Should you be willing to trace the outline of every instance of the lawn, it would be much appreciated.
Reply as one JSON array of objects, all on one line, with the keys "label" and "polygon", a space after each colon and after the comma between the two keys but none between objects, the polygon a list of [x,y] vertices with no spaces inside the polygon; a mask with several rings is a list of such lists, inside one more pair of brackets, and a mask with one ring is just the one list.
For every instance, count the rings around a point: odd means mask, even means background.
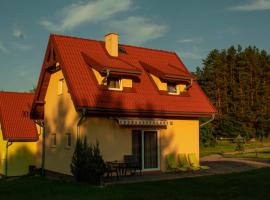
[{"label": "lawn", "polygon": [[40,177],[29,177],[11,181],[0,180],[0,199],[11,200],[27,200],[48,199],[52,200],[57,199],[73,200],[88,199],[137,199],[145,199],[149,200],[154,199],[168,199],[209,200],[221,200],[225,199],[244,200],[261,200],[270,199],[269,186],[270,188],[270,169],[266,168],[242,173],[236,173],[224,175],[217,175],[201,177],[180,179],[176,180],[153,182],[139,183],[120,185],[109,186],[102,188],[95,187],[83,184],[70,183],[57,180],[50,180]]},{"label": "lawn", "polygon": [[[201,147],[200,150],[200,154],[201,156],[205,156],[213,154],[222,154],[230,152],[234,152],[237,145],[231,142],[225,141],[218,141],[216,145],[217,146],[211,147]],[[246,150],[250,150],[258,148],[258,149],[261,148],[269,147],[269,151],[270,149],[270,141],[268,140],[263,143],[259,142],[249,142],[245,144],[245,148]]]},{"label": "lawn", "polygon": [[255,158],[266,159],[270,159],[270,151],[259,151],[257,152],[250,152],[244,153],[246,152],[241,153],[231,154],[224,155],[224,157],[237,158]]}]

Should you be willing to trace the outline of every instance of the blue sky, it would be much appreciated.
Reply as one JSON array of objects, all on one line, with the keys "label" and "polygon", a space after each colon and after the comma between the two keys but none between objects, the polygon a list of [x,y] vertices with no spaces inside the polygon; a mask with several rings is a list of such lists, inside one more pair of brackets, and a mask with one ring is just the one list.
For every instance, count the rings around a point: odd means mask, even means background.
[{"label": "blue sky", "polygon": [[36,85],[50,32],[102,40],[106,32],[118,32],[120,36],[120,42],[153,48],[163,49],[177,52],[190,71],[201,65],[202,60],[212,48],[222,49],[239,44],[243,46],[253,45],[270,52],[270,0],[162,0],[83,0],[79,1],[73,0],[39,0],[1,0],[0,7],[0,89],[15,91],[26,91],[31,89]]}]

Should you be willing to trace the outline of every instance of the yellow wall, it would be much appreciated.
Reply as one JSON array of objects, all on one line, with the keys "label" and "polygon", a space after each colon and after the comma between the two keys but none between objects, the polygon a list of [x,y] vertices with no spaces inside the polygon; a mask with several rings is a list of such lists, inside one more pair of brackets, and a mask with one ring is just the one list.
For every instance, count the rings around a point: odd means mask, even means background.
[{"label": "yellow wall", "polygon": [[119,160],[123,160],[123,155],[129,155],[132,153],[131,142],[131,128],[120,128],[118,124],[115,120],[111,119],[103,118],[94,118],[88,117],[83,123],[81,127],[81,132],[82,136],[87,136],[88,142],[94,145],[98,141],[100,145],[101,150],[104,160],[110,161]]},{"label": "yellow wall", "polygon": [[[8,176],[19,176],[24,175],[28,173],[28,166],[31,165],[35,165],[36,167],[40,167],[40,159],[39,142],[13,142],[11,146],[9,146],[8,151]],[[6,145],[7,141],[4,141],[3,138],[2,133],[0,128],[0,174],[6,175],[5,174],[6,150]]]},{"label": "yellow wall", "polygon": [[199,158],[199,120],[169,120],[169,124],[166,129],[161,130],[160,133],[160,147],[161,153],[160,151],[161,159],[161,168],[163,171],[166,170],[166,155],[170,154],[174,154],[175,156],[176,161],[177,159],[177,154],[182,153],[196,153],[198,160]]},{"label": "yellow wall", "polygon": [[159,90],[167,91],[167,83],[161,82],[161,80],[157,77],[152,74],[150,74],[150,75],[154,81]]},{"label": "yellow wall", "polygon": [[[45,169],[48,169],[52,171],[60,172],[66,174],[70,174],[70,169],[69,167],[74,150],[74,146],[76,141],[76,125],[78,121],[79,117],[75,109],[65,81],[65,79],[63,85],[63,94],[58,95],[58,88],[57,86],[60,79],[64,78],[62,73],[63,72],[59,71],[51,75],[51,77],[45,99],[46,102],[45,107],[45,141],[46,145],[45,152]],[[72,148],[66,148],[66,133],[71,133]],[[55,148],[51,146],[51,134],[56,134],[56,140],[57,144]]]},{"label": "yellow wall", "polygon": [[[75,109],[69,93],[67,91],[67,86],[64,80],[64,91],[62,95],[57,95],[57,85],[59,80],[63,78],[62,71],[52,74],[46,96],[45,112],[46,136],[46,148],[45,169],[56,172],[67,174],[71,174],[70,169],[70,165],[76,142],[77,124],[79,117]],[[108,161],[119,160],[123,160],[123,155],[132,153],[132,128],[124,128],[119,126],[116,120],[108,118],[87,117],[82,123],[80,127],[80,136],[87,136],[88,142],[94,144],[98,140],[100,145],[100,149],[103,156],[104,160]],[[166,155],[171,153],[175,154],[182,153],[195,153],[199,156],[199,120],[168,120],[169,122],[168,128],[159,130],[160,151],[161,161],[161,170],[166,171],[166,163],[165,159]],[[72,144],[71,148],[66,148],[66,133],[72,133]],[[57,143],[56,147],[51,147],[50,134],[55,133],[57,138]]]}]

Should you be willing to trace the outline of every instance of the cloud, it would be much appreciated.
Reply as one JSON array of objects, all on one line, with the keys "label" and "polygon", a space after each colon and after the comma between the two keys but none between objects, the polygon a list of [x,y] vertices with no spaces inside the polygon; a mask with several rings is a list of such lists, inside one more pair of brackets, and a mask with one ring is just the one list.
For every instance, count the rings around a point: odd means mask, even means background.
[{"label": "cloud", "polygon": [[25,51],[30,50],[33,48],[32,46],[28,44],[18,43],[12,43],[13,48]]},{"label": "cloud", "polygon": [[269,10],[270,8],[270,0],[250,0],[249,2],[241,5],[230,7],[229,10],[238,11],[252,11]]},{"label": "cloud", "polygon": [[25,38],[25,36],[23,32],[21,32],[23,31],[17,28],[16,27],[13,31],[12,35],[16,38]]},{"label": "cloud", "polygon": [[163,36],[167,33],[168,29],[167,25],[155,23],[153,22],[149,19],[144,17],[138,16],[132,16],[122,20],[113,20],[109,21],[108,25],[111,29],[115,29],[115,31],[120,33],[120,36],[123,35],[123,38],[128,38],[126,42],[127,42],[131,44],[136,44],[138,45],[143,43],[149,40],[153,40],[159,38]]},{"label": "cloud", "polygon": [[197,38],[188,38],[177,40],[177,43],[184,43],[182,44],[187,43],[192,43],[199,44],[203,42],[204,41],[203,38],[199,37]]},{"label": "cloud", "polygon": [[187,59],[188,60],[199,60],[203,59],[205,55],[204,56],[204,51],[196,45],[192,46],[189,50],[182,51],[184,50],[181,50],[177,51],[177,52],[182,59],[183,57],[183,60]]},{"label": "cloud", "polygon": [[75,3],[67,6],[60,10],[58,15],[56,16],[56,20],[52,21],[44,19],[39,22],[43,27],[51,31],[61,31],[70,30],[76,28],[76,27],[85,23],[95,23],[103,21],[111,18],[118,13],[124,12],[130,10],[133,4],[133,0],[98,0],[92,1],[88,0],[83,2]]},{"label": "cloud", "polygon": [[5,45],[0,41],[0,52],[4,53],[8,53],[9,51]]}]

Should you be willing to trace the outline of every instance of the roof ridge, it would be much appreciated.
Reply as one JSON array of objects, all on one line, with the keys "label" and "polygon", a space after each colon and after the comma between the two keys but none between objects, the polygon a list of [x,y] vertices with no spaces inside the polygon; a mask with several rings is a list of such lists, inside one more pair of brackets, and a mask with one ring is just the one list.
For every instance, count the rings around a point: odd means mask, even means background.
[{"label": "roof ridge", "polygon": [[[154,51],[158,51],[160,52],[173,54],[176,52],[174,51],[165,50],[161,49],[158,49],[147,47],[132,45],[127,44],[119,43],[120,46],[124,46],[129,47],[142,49]],[[51,36],[61,37],[68,38],[78,39],[81,40],[92,41],[106,43],[102,40],[98,40],[89,38],[86,38],[74,36],[59,34],[53,34],[55,33],[51,34]]]}]

